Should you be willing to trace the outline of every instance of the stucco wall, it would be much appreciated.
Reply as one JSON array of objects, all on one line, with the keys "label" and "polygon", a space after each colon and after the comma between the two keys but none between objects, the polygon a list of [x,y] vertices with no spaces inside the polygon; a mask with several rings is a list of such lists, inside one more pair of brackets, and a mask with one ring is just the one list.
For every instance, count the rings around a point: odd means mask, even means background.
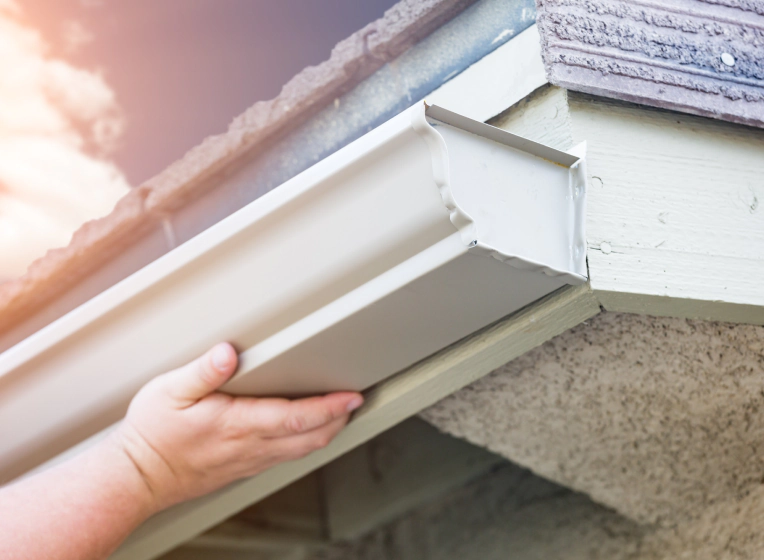
[{"label": "stucco wall", "polygon": [[644,560],[685,558],[702,559],[758,559],[764,547],[764,327],[609,313],[602,313],[458,392],[421,414],[442,430],[497,452],[558,484],[510,464],[453,494],[411,513],[357,541],[315,552],[314,559],[512,559],[595,558]]},{"label": "stucco wall", "polygon": [[762,484],[764,465],[764,327],[609,313],[603,313],[505,366],[426,411],[423,416],[442,430],[483,446],[568,487],[590,494],[594,499],[637,521],[668,524],[695,517],[712,504],[742,497]]},{"label": "stucco wall", "polygon": [[334,545],[307,556],[311,560],[505,560],[555,559],[578,560],[624,560],[632,558],[638,551],[645,530],[634,523],[576,493],[544,480],[514,465],[508,464],[495,472],[352,543]]},{"label": "stucco wall", "polygon": [[334,544],[307,552],[299,552],[301,560],[501,560],[675,560],[683,558],[695,560],[756,560],[761,558],[764,547],[764,492],[759,488],[739,502],[733,500],[703,512],[698,520],[669,530],[638,524],[576,493],[508,464],[504,467],[445,497],[406,515],[354,542]]},{"label": "stucco wall", "polygon": [[661,543],[658,548],[699,557],[757,558],[764,549],[764,541],[760,535],[764,520],[764,327],[612,313],[603,313],[505,366],[425,411],[422,416],[444,431],[486,447],[554,481],[587,494],[630,519],[660,529],[650,540]]}]

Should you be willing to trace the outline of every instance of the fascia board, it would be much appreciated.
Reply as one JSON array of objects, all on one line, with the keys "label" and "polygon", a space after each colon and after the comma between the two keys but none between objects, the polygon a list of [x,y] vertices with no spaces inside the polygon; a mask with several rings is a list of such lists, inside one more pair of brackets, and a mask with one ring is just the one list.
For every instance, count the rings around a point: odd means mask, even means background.
[{"label": "fascia board", "polygon": [[501,114],[539,88],[547,84],[546,74],[541,55],[541,42],[537,27],[535,23],[495,50],[482,58],[450,80],[425,96],[424,100],[431,104],[442,106],[477,121],[485,122]]},{"label": "fascia board", "polygon": [[421,102],[282,185],[0,355],[0,481],[15,477],[118,420],[135,392],[155,375],[188,361],[219,340],[231,340],[241,353],[241,367],[225,390],[233,394],[298,395],[345,389],[362,390],[565,285],[583,283],[587,279],[583,244],[584,160]]}]

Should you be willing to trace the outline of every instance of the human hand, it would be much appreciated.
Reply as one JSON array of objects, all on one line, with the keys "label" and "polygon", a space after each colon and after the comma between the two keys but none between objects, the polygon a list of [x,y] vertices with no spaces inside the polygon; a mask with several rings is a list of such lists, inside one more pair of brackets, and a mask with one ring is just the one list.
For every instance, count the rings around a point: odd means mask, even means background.
[{"label": "human hand", "polygon": [[153,501],[152,508],[158,511],[176,503],[209,493],[238,479],[254,475],[279,463],[299,458],[328,444],[346,424],[350,413],[362,404],[362,397],[357,393],[347,392],[296,400],[237,397],[215,392],[231,377],[237,366],[237,355],[231,344],[221,343],[188,365],[159,376],[144,386],[131,402],[127,415],[113,435],[114,441],[131,460],[145,482]]}]

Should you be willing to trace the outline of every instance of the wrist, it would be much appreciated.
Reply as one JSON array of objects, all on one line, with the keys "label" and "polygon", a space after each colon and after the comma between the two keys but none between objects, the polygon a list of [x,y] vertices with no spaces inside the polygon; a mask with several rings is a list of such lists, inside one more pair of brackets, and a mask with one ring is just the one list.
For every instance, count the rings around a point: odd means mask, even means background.
[{"label": "wrist", "polygon": [[151,475],[147,471],[145,451],[142,447],[146,443],[138,443],[134,438],[141,437],[136,434],[131,435],[129,430],[121,426],[104,441],[105,451],[112,454],[115,466],[121,470],[121,476],[132,497],[137,498],[136,504],[146,518],[166,508],[170,504],[165,504]]}]

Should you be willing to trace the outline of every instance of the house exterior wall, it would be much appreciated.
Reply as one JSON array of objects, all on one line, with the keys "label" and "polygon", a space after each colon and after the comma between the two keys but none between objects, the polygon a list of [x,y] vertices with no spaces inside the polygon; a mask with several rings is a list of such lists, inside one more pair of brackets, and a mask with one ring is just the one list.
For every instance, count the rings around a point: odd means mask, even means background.
[{"label": "house exterior wall", "polygon": [[[444,431],[501,454],[555,483],[510,466],[354,542],[314,552],[316,558],[506,558],[509,550],[515,558],[673,558],[683,553],[698,558],[757,558],[764,545],[760,529],[764,521],[764,460],[760,451],[764,433],[764,390],[759,380],[764,370],[764,327],[609,313],[605,313],[518,359],[426,411],[422,416]],[[408,51],[393,36],[370,67],[364,66],[365,35],[345,45],[358,56],[335,60],[337,81],[327,80],[320,107],[302,98],[299,119],[291,120],[289,96],[269,106],[279,118],[261,120],[270,109],[260,106],[239,118],[224,137],[211,140],[153,182],[132,192],[109,219],[84,228],[71,246],[37,265],[37,274],[0,293],[0,307],[10,328],[1,344],[10,345],[340,147],[426,93],[530,24],[534,15],[527,3],[482,0],[445,25],[446,15],[471,3],[450,2],[434,20],[440,28]],[[571,121],[565,93],[536,113],[532,130],[513,116],[531,108],[522,103],[496,124],[565,150],[603,124],[593,117],[584,128]],[[650,262],[657,283],[674,257],[660,246],[633,247],[627,234],[621,246],[604,237],[590,247],[590,264],[606,263],[603,241],[612,260],[627,252],[659,255]],[[724,242],[740,232],[709,235],[714,251],[686,251],[722,259],[738,259],[739,271],[762,265],[760,256],[746,239],[734,246]],[[761,132],[716,122],[716,132],[705,130],[706,148],[714,149],[714,133],[737,146]],[[758,182],[750,184],[734,211],[761,231],[756,212]],[[731,274],[726,280],[742,279],[739,303],[759,298],[758,277]],[[619,105],[573,96],[574,102],[598,116]],[[725,290],[728,286],[702,275],[719,269],[698,266],[696,287]],[[736,195],[721,181],[703,207],[715,211],[721,196]],[[695,240],[704,220],[689,212],[693,222],[674,229]],[[253,146],[265,129],[273,142],[267,149]],[[298,89],[317,76],[309,71],[293,85]],[[598,197],[603,216],[612,205],[605,195]],[[594,189],[612,188],[598,173]],[[648,260],[637,255],[637,269],[648,270]],[[658,112],[656,120],[674,120],[674,114]],[[741,321],[761,311],[760,300]],[[683,125],[702,120],[677,116]],[[665,225],[658,211],[650,219]],[[623,170],[613,165],[613,177]]]},{"label": "house exterior wall", "polygon": [[764,327],[612,313],[603,313],[510,363],[425,411],[422,416],[444,431],[496,452],[563,486],[580,491],[637,523],[666,530],[660,538],[695,541],[678,547],[705,551],[698,543],[707,542],[709,555],[729,540],[747,544],[749,552],[762,543],[759,527],[751,519],[764,520],[764,455],[761,450],[764,440]]},{"label": "house exterior wall", "polygon": [[761,486],[764,467],[764,383],[764,327],[612,313],[602,313],[426,410],[422,416],[447,432],[488,448],[565,486],[587,493],[600,502],[639,522],[665,524],[691,519],[714,504],[741,497]]},{"label": "house exterior wall", "polygon": [[677,558],[754,560],[760,558],[764,545],[764,491],[761,446],[764,397],[760,380],[764,371],[764,327],[612,313],[603,313],[519,358],[425,411],[421,416],[443,430],[525,465],[529,471],[510,463],[461,488],[351,542],[337,543],[304,552],[306,560],[463,560],[544,559],[673,560]]}]

